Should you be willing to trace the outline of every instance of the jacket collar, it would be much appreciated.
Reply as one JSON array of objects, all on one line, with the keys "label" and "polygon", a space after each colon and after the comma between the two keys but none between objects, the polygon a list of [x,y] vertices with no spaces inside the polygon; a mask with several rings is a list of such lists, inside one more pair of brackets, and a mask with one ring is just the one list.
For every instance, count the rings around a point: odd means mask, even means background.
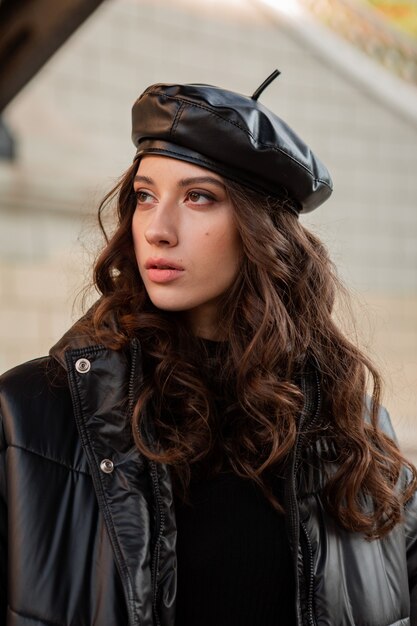
[{"label": "jacket collar", "polygon": [[[92,332],[86,332],[87,322],[91,319],[97,303],[95,303],[61,338],[58,342],[51,347],[49,354],[55,360],[67,371],[67,367],[66,354],[69,350],[73,350],[89,348],[102,348],[104,347],[96,338],[92,324],[90,326]],[[116,328],[116,320],[113,318],[109,321],[108,326]]]}]

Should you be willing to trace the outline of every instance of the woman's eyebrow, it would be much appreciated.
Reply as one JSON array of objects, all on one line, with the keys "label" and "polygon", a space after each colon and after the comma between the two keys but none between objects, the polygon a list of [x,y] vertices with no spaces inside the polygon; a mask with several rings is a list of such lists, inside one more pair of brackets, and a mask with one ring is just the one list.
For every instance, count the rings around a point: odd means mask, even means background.
[{"label": "woman's eyebrow", "polygon": [[207,176],[200,177],[191,177],[182,179],[178,182],[178,186],[182,188],[190,185],[191,184],[200,184],[209,183],[214,184],[220,187],[224,190],[225,188],[224,184],[219,180],[213,177]]},{"label": "woman's eyebrow", "polygon": [[154,184],[154,182],[152,178],[146,176],[136,175],[134,179],[134,182],[140,182],[152,185]]}]

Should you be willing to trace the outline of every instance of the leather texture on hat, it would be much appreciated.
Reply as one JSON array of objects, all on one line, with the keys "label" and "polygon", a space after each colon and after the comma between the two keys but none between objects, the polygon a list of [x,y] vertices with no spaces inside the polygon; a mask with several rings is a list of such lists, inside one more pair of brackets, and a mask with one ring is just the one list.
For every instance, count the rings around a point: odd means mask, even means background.
[{"label": "leather texture on hat", "polygon": [[134,104],[132,111],[132,139],[137,149],[136,158],[149,154],[159,154],[194,163],[260,192],[281,197],[285,189],[296,202],[300,212],[309,212],[324,202],[332,193],[332,180],[326,168],[310,149],[285,122],[256,100],[240,94],[209,85],[195,84],[178,85],[174,84],[156,84],[147,88]]}]

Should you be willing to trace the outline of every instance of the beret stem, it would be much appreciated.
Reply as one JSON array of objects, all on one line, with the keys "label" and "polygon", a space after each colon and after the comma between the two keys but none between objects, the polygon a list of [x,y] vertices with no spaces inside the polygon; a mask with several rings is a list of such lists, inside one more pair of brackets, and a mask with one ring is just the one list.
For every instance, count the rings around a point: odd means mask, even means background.
[{"label": "beret stem", "polygon": [[251,97],[251,99],[256,101],[264,90],[266,89],[272,81],[282,73],[277,69],[275,69],[271,75],[257,88]]}]

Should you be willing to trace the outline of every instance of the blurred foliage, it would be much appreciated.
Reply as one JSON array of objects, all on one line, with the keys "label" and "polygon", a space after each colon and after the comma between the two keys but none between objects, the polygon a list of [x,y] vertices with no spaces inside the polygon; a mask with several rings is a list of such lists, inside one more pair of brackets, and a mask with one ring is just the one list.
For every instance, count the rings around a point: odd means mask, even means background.
[{"label": "blurred foliage", "polygon": [[381,16],[387,19],[398,28],[417,39],[417,1],[415,0],[406,1],[402,0],[362,0],[362,2],[375,8]]}]

